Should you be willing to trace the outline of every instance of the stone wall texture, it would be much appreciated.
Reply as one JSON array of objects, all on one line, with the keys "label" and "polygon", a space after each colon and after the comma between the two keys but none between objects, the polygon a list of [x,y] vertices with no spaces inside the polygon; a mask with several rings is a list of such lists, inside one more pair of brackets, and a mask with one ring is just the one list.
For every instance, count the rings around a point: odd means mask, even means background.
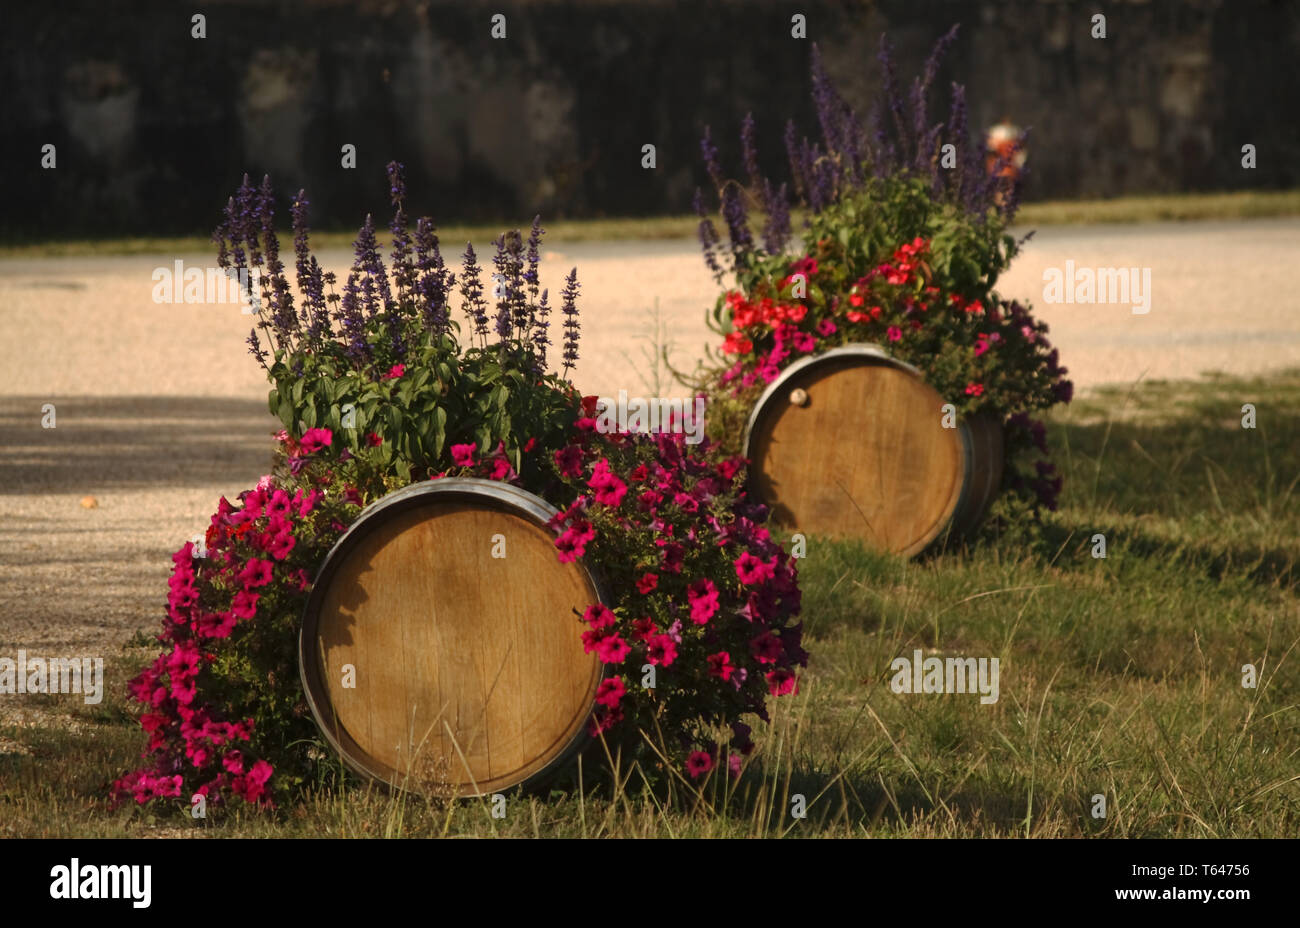
[{"label": "stone wall texture", "polygon": [[[85,234],[207,234],[242,173],[269,174],[282,193],[308,187],[317,226],[354,227],[365,210],[385,204],[384,163],[394,157],[407,163],[413,212],[451,221],[684,213],[702,176],[697,139],[712,124],[728,164],[740,172],[735,130],[746,112],[754,111],[766,167],[782,165],[781,130],[787,116],[810,131],[808,62],[815,41],[845,96],[866,112],[880,92],[877,46],[883,31],[895,42],[899,73],[910,82],[935,39],[954,22],[963,27],[939,79],[966,83],[973,126],[985,127],[1005,116],[1032,129],[1027,200],[1184,191],[1282,188],[1300,186],[1300,5],[1290,0],[1110,0],[1104,4],[1046,0],[794,0],[790,2],[694,0],[456,0],[114,0],[5,3],[0,59],[6,99],[0,236],[22,238]],[[807,16],[808,41],[790,38],[792,14]],[[1242,170],[1241,145],[1256,145],[1258,168]],[[357,146],[357,169],[341,168],[341,145]],[[41,169],[41,146],[56,145],[57,168]],[[206,39],[191,38],[191,15],[206,15]],[[1106,39],[1091,38],[1091,16],[1106,14]],[[641,169],[641,149],[656,144],[657,169]],[[490,36],[492,14],[506,15],[506,39]],[[947,113],[947,89],[936,97],[936,121]]]}]

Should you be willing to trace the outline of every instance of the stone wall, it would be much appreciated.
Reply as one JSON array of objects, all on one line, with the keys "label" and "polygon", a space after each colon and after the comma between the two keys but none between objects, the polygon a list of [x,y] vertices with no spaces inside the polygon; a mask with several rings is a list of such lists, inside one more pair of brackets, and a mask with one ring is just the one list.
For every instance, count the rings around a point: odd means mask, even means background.
[{"label": "stone wall", "polygon": [[[954,21],[963,28],[940,79],[966,82],[974,126],[985,127],[1004,115],[1033,128],[1028,199],[1194,190],[1288,187],[1300,184],[1300,135],[1295,118],[1300,81],[1300,5],[1279,0],[1160,0],[1095,4],[1052,0],[719,2],[715,0],[543,0],[485,3],[426,0],[122,0],[64,0],[7,8],[0,60],[6,92],[5,198],[0,234],[13,238],[95,233],[207,233],[242,172],[270,173],[280,191],[309,188],[316,224],[355,227],[364,210],[385,204],[383,164],[393,156],[407,163],[415,211],[450,220],[683,213],[701,176],[697,138],[712,123],[729,164],[739,169],[734,133],[745,111],[754,110],[769,166],[781,165],[780,131],[787,115],[811,130],[807,72],[810,41],[817,41],[844,94],[866,110],[880,89],[876,45],[883,30],[895,41],[900,73],[910,81],[935,38]],[[807,15],[809,42],[789,37],[793,12]],[[1090,16],[1104,5],[1108,37],[1090,38]],[[1242,170],[1240,149],[1245,142],[1258,146],[1258,169]],[[41,145],[57,146],[57,169],[40,168]],[[658,167],[641,169],[641,145],[656,144]],[[357,145],[357,169],[342,169],[340,147]],[[507,38],[490,37],[492,13],[506,15]],[[191,38],[192,13],[205,13],[207,38]]]}]

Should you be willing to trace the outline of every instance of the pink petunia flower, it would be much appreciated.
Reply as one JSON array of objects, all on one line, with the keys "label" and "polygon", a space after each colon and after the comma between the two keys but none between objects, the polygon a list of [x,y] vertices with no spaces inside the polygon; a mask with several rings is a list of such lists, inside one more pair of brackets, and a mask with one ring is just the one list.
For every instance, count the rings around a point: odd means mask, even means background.
[{"label": "pink petunia flower", "polygon": [[709,772],[714,766],[713,758],[706,752],[698,750],[691,753],[686,760],[686,767],[687,771],[691,777],[697,779],[701,776]]},{"label": "pink petunia flower", "polygon": [[272,576],[272,562],[252,557],[236,577],[245,589],[253,589],[270,583]]},{"label": "pink petunia flower", "polygon": [[646,641],[657,633],[657,627],[653,619],[647,616],[633,620],[632,624],[634,640],[641,641]]},{"label": "pink petunia flower", "polygon": [[583,458],[583,449],[576,445],[568,445],[563,448],[556,450],[554,456],[557,469],[562,476],[571,478],[580,476],[582,472]]},{"label": "pink petunia flower", "polygon": [[591,523],[585,520],[578,520],[557,537],[555,545],[559,552],[558,559],[560,563],[569,563],[574,561],[585,554],[586,545],[596,537],[596,533]]},{"label": "pink petunia flower", "polygon": [[710,676],[726,681],[730,679],[735,669],[731,662],[729,652],[721,651],[707,657]]},{"label": "pink petunia flower", "polygon": [[476,445],[472,443],[465,444],[453,444],[451,447],[451,452],[454,464],[460,467],[472,467],[475,462],[474,453],[476,449]]},{"label": "pink petunia flower", "polygon": [[759,663],[774,663],[782,656],[784,649],[779,637],[773,634],[770,630],[766,630],[751,640],[750,645],[751,652]]},{"label": "pink petunia flower", "polygon": [[775,557],[770,563],[762,561],[751,553],[747,551],[741,554],[733,564],[738,577],[744,584],[749,585],[760,583],[771,578],[775,570]]},{"label": "pink petunia flower", "polygon": [[581,619],[593,629],[601,629],[613,626],[616,620],[615,614],[603,603],[596,603],[589,606]]},{"label": "pink petunia flower", "polygon": [[647,641],[647,660],[651,665],[670,666],[675,660],[677,656],[677,643],[671,636],[664,634],[651,636]]},{"label": "pink petunia flower", "polygon": [[627,657],[631,650],[630,646],[615,632],[600,639],[596,646],[596,654],[603,663],[621,663]]},{"label": "pink petunia flower", "polygon": [[305,432],[299,443],[300,449],[303,454],[310,454],[332,444],[332,432],[325,428],[313,428]]},{"label": "pink petunia flower", "polygon": [[780,696],[798,692],[797,679],[792,671],[781,668],[768,672],[765,676],[771,695]]},{"label": "pink petunia flower", "polygon": [[691,611],[690,616],[693,623],[700,625],[707,624],[719,608],[719,596],[716,586],[707,578],[701,578],[688,586],[687,595]]},{"label": "pink petunia flower", "polygon": [[620,677],[615,676],[604,680],[598,686],[595,702],[610,709],[617,709],[622,698],[626,692],[625,684]]},{"label": "pink petunia flower", "polygon": [[252,619],[256,613],[256,606],[261,594],[254,593],[248,590],[244,590],[235,594],[230,611],[232,615],[239,619],[244,620]]}]

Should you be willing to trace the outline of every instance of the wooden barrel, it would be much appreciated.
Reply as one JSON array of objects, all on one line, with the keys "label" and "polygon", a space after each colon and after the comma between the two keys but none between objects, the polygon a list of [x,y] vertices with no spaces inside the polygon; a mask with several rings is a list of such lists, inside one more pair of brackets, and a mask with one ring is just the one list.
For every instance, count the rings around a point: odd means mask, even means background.
[{"label": "wooden barrel", "polygon": [[1002,427],[994,416],[978,416],[944,428],[943,400],[915,368],[889,357],[879,346],[854,343],[791,364],[760,396],[746,428],[744,453],[751,461],[751,486],[755,495],[772,508],[774,519],[795,531],[832,537],[856,537],[877,548],[914,556],[946,531],[965,532],[975,527],[1000,486],[1003,463]]},{"label": "wooden barrel", "polygon": [[592,602],[603,601],[598,583],[580,563],[559,564],[547,521],[556,511],[540,498],[504,483],[468,478],[445,478],[397,490],[368,507],[329,553],[320,570],[306,608],[298,646],[304,692],[324,736],[353,771],[391,786],[431,795],[470,796],[536,783],[572,758],[586,742],[585,726],[603,670],[595,654],[584,654],[579,617]]}]

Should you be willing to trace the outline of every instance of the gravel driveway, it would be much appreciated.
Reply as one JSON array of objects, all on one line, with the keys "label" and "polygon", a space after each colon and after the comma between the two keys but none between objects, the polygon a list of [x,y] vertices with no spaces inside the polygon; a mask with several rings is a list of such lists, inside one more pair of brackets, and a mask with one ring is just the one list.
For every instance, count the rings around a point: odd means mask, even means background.
[{"label": "gravel driveway", "polygon": [[[206,267],[212,255],[0,260],[0,319],[9,335],[0,350],[0,657],[25,647],[31,654],[106,656],[138,629],[153,631],[163,611],[170,553],[204,527],[219,497],[247,489],[267,468],[275,422],[266,410],[267,383],[242,344],[250,322],[234,305],[162,305],[152,302],[152,270],[175,260]],[[1291,277],[1300,254],[1300,219],[1049,229],[1039,232],[998,287],[1004,295],[1027,299],[1051,326],[1053,340],[1078,387],[1148,378],[1192,378],[1212,369],[1241,375],[1300,365],[1300,304]],[[558,292],[562,273],[578,265],[584,340],[575,381],[586,393],[650,392],[651,377],[639,357],[654,329],[655,300],[678,366],[689,368],[714,339],[704,326],[704,312],[718,292],[692,242],[561,244],[543,262],[543,282]],[[1078,267],[1150,267],[1150,312],[1136,316],[1127,306],[1043,304],[1043,269],[1064,267],[1068,259]],[[55,404],[57,428],[42,429],[42,404]],[[349,255],[326,252],[325,263],[340,270]],[[96,509],[80,505],[86,495],[96,498]]]}]

